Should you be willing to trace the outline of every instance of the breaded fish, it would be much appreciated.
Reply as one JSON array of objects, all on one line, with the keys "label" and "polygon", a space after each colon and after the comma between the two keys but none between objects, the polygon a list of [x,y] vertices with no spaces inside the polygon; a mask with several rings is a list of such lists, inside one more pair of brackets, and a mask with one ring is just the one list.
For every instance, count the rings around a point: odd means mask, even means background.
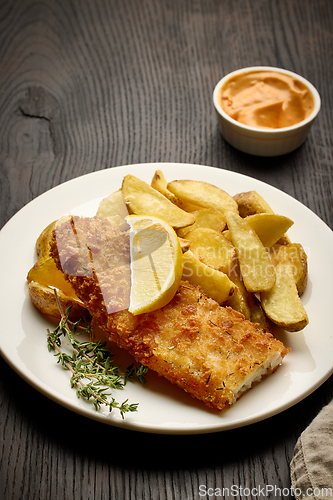
[{"label": "breaded fish", "polygon": [[[245,320],[244,316],[229,307],[223,307],[187,282],[182,281],[173,299],[165,307],[152,312],[134,316],[128,310],[130,286],[128,239],[117,229],[112,227],[108,221],[96,218],[75,218],[70,221],[58,226],[51,244],[51,253],[58,267],[64,271],[66,277],[97,323],[105,332],[108,338],[131,353],[136,360],[161,375],[210,407],[219,410],[231,405],[247,390],[278,367],[289,350],[269,333],[265,333],[258,325]],[[117,278],[121,278],[121,285],[117,284]],[[108,278],[112,285],[107,287]],[[99,260],[93,259],[97,254]],[[116,244],[118,236],[120,244]]]}]

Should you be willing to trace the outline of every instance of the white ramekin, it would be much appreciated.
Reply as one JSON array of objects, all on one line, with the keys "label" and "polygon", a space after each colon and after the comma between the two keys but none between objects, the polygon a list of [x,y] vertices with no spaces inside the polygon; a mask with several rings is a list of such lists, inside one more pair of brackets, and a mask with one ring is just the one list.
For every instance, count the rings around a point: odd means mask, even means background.
[{"label": "white ramekin", "polygon": [[[228,74],[219,81],[216,86],[213,93],[213,102],[219,117],[221,132],[225,140],[237,149],[250,154],[260,156],[274,156],[286,154],[296,149],[303,144],[314,121],[320,109],[321,101],[319,93],[311,83],[297,74],[290,71],[278,68],[266,66],[255,66],[240,69]],[[301,82],[309,89],[313,96],[314,100],[314,108],[311,114],[307,118],[295,125],[288,127],[276,129],[261,129],[248,126],[238,122],[232,118],[223,110],[218,101],[218,95],[221,88],[226,85],[229,79],[237,75],[244,74],[257,71],[272,71],[288,75],[297,79]]]}]

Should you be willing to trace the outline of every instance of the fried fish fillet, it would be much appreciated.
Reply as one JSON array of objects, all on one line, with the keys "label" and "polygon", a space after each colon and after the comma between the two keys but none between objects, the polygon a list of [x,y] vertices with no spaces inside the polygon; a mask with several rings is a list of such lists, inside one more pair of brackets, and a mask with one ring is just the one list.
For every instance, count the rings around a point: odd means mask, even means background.
[{"label": "fried fish fillet", "polygon": [[210,407],[219,410],[231,405],[247,390],[277,368],[289,350],[269,333],[265,333],[258,325],[245,320],[244,316],[229,307],[223,307],[207,296],[197,287],[182,281],[173,299],[165,307],[152,312],[134,316],[128,310],[130,287],[129,240],[117,228],[113,228],[108,221],[95,218],[75,218],[56,229],[51,245],[51,253],[58,267],[64,271],[66,277],[97,323],[111,340],[131,353],[136,360],[161,375]]}]

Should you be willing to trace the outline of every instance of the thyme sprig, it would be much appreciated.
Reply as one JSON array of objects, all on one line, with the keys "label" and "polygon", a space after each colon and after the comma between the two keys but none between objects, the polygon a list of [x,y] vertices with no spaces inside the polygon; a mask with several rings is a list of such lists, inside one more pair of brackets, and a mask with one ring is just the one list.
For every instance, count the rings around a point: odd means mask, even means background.
[{"label": "thyme sprig", "polygon": [[[147,368],[141,365],[137,367],[133,364],[126,369],[124,376],[120,375],[120,366],[114,365],[111,353],[105,342],[97,342],[89,341],[81,342],[74,336],[80,334],[91,334],[91,327],[89,323],[82,324],[82,319],[74,323],[69,321],[70,307],[64,313],[60,304],[58,297],[55,291],[56,300],[61,316],[60,322],[53,332],[48,331],[47,342],[49,352],[56,350],[57,362],[72,373],[70,381],[71,387],[76,389],[77,396],[92,401],[96,410],[100,409],[102,405],[107,406],[110,412],[115,408],[119,410],[123,419],[126,412],[137,412],[138,403],[129,404],[127,399],[119,404],[109,391],[111,389],[123,389],[128,380],[132,381],[135,377],[144,385]],[[66,336],[72,348],[71,354],[61,351],[61,339]]]}]

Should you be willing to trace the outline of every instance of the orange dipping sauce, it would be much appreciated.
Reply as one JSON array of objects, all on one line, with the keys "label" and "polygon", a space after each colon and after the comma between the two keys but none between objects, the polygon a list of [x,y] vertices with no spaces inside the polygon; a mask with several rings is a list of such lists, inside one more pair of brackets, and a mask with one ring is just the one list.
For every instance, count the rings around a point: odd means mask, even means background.
[{"label": "orange dipping sauce", "polygon": [[226,82],[219,92],[219,103],[224,111],[233,119],[245,125],[256,128],[273,129],[288,127],[300,122],[309,116],[314,109],[314,99],[308,87],[299,80],[289,75],[272,71],[253,71],[253,72],[236,75]]}]

